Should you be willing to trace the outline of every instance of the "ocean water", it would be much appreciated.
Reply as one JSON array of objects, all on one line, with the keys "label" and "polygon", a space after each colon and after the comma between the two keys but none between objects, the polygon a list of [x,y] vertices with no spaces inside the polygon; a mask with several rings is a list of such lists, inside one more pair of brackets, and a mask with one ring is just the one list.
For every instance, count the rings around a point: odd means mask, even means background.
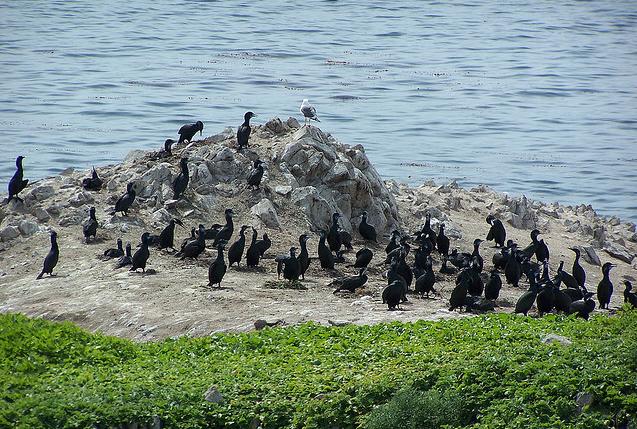
[{"label": "ocean water", "polygon": [[307,97],[316,106],[323,128],[345,143],[362,144],[383,176],[417,184],[431,177],[438,181],[457,179],[464,187],[482,183],[512,194],[569,204],[590,203],[601,213],[637,220],[637,1],[557,2],[553,1],[456,3],[415,1],[306,1],[270,2],[137,0],[129,2],[8,0],[0,3],[0,146],[4,155],[0,161],[0,184],[4,190],[14,170],[14,158],[25,154],[26,177],[34,179],[54,174],[67,167],[85,168],[116,162],[132,149],[158,148],[185,123],[201,120],[205,123],[204,135],[215,134],[228,125],[239,126],[246,110],[257,112],[256,124],[274,117],[298,116],[299,101]]}]

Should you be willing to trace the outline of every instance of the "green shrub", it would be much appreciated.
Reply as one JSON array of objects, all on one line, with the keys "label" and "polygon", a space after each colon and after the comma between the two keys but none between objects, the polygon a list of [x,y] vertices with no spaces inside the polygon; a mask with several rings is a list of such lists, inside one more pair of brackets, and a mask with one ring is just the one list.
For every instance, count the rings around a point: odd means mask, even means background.
[{"label": "green shrub", "polygon": [[465,408],[466,404],[460,396],[450,391],[442,393],[432,390],[424,392],[411,388],[406,388],[397,392],[389,402],[380,406],[372,411],[364,425],[365,429],[438,429],[444,426],[451,427],[459,427],[469,424],[471,417],[471,412]]}]

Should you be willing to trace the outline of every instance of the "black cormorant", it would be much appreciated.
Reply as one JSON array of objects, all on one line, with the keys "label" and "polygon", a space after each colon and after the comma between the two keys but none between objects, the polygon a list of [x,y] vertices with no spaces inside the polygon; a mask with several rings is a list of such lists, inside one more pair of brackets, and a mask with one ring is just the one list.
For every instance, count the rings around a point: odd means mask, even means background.
[{"label": "black cormorant", "polygon": [[172,186],[173,190],[173,199],[178,200],[182,195],[185,191],[188,185],[189,181],[188,158],[182,157],[180,161],[180,172],[177,176],[173,182]]},{"label": "black cormorant", "polygon": [[57,264],[59,257],[59,250],[57,240],[57,234],[55,231],[51,231],[50,236],[51,243],[51,247],[49,252],[44,260],[43,269],[37,277],[37,279],[41,279],[44,274],[48,274],[53,277],[53,270]]},{"label": "black cormorant", "polygon": [[208,277],[209,281],[208,286],[214,287],[215,283],[219,287],[222,280],[227,270],[226,264],[224,260],[223,251],[226,241],[224,240],[220,240],[216,247],[218,252],[217,257],[210,265],[208,271]]},{"label": "black cormorant", "polygon": [[16,171],[13,176],[8,185],[8,192],[9,194],[7,202],[9,202],[14,198],[22,203],[24,201],[17,195],[27,187],[29,180],[23,180],[23,176],[24,172],[23,169],[22,160],[26,157],[22,156],[18,156],[16,159]]},{"label": "black cormorant", "polygon": [[249,174],[247,178],[247,183],[249,187],[254,187],[258,189],[260,185],[264,172],[264,163],[260,159],[256,159],[253,164],[253,168]]},{"label": "black cormorant", "polygon": [[377,243],[377,234],[374,226],[367,223],[368,215],[367,211],[363,211],[361,217],[361,221],[358,228],[359,233],[363,239],[372,241]]},{"label": "black cormorant", "polygon": [[128,211],[132,205],[135,199],[136,195],[134,188],[134,183],[130,181],[127,185],[127,190],[125,194],[118,199],[115,205],[114,213],[121,212],[126,216],[128,215]]},{"label": "black cormorant", "polygon": [[363,248],[356,252],[356,260],[352,267],[357,268],[366,268],[371,261],[373,257],[373,252],[367,248]]},{"label": "black cormorant", "polygon": [[159,236],[158,240],[158,244],[160,249],[170,248],[175,249],[174,242],[174,238],[175,224],[179,225],[183,227],[183,223],[178,219],[171,219],[169,223],[162,231]]},{"label": "black cormorant", "polygon": [[450,245],[450,241],[448,237],[444,233],[445,224],[440,222],[439,228],[439,232],[437,236],[436,245],[439,254],[445,258],[448,254]]},{"label": "black cormorant", "polygon": [[249,139],[251,132],[251,128],[249,122],[251,118],[257,116],[252,112],[250,111],[245,113],[244,117],[244,121],[238,128],[236,137],[237,139],[238,149],[240,150],[245,147],[248,147]]},{"label": "black cormorant", "polygon": [[637,296],[634,292],[630,292],[632,291],[632,284],[630,281],[626,280],[624,281],[625,289],[623,293],[625,303],[630,303],[633,307],[637,308]]},{"label": "black cormorant", "polygon": [[192,137],[199,131],[201,136],[204,126],[203,122],[197,121],[196,123],[183,125],[179,130],[178,133],[180,136],[178,143],[179,145],[185,141],[191,141]]},{"label": "black cormorant", "polygon": [[469,278],[463,278],[455,287],[452,291],[450,297],[450,304],[449,311],[454,311],[457,307],[461,312],[463,305],[465,308],[467,311],[466,305],[469,282]]},{"label": "black cormorant", "polygon": [[590,313],[594,311],[595,307],[595,301],[591,298],[595,295],[591,292],[585,292],[583,298],[572,302],[569,308],[569,314],[576,314],[577,316],[588,320]]},{"label": "black cormorant", "polygon": [[603,279],[599,283],[597,289],[597,295],[600,308],[608,309],[608,306],[610,302],[613,290],[613,285],[610,279],[610,271],[615,265],[607,261],[602,267]]},{"label": "black cormorant", "polygon": [[224,211],[226,223],[223,228],[220,229],[215,238],[213,244],[215,248],[220,240],[224,240],[228,243],[231,238],[234,230],[233,217],[233,211],[230,207]]},{"label": "black cormorant", "polygon": [[390,253],[395,249],[399,247],[400,232],[396,230],[395,230],[391,232],[391,237],[389,242],[385,249],[386,254]]},{"label": "black cormorant", "polygon": [[301,250],[299,254],[298,259],[300,267],[300,275],[304,281],[305,279],[304,275],[309,267],[311,261],[307,249],[307,242],[309,238],[307,234],[301,234],[299,237],[299,244]]},{"label": "black cormorant", "polygon": [[89,178],[83,178],[82,185],[84,189],[92,191],[96,191],[100,190],[103,183],[102,179],[98,175],[94,166],[92,169],[92,176]]},{"label": "black cormorant", "polygon": [[238,267],[242,258],[245,247],[245,230],[250,227],[244,224],[240,229],[239,235],[239,239],[233,243],[230,247],[228,251],[228,264],[230,267],[234,263],[236,263]]},{"label": "black cormorant", "polygon": [[204,252],[205,248],[205,229],[203,225],[199,225],[199,229],[198,231],[196,240],[189,241],[176,255],[183,259],[187,257],[197,259],[200,254]]},{"label": "black cormorant", "polygon": [[326,269],[334,269],[334,257],[332,253],[325,243],[326,239],[326,233],[323,231],[320,232],[320,237],[318,245],[318,255],[321,267],[321,268]]},{"label": "black cormorant", "polygon": [[572,275],[576,280],[580,287],[585,287],[586,274],[583,268],[579,262],[581,254],[579,249],[575,248],[568,248],[575,253],[575,258],[572,269]]},{"label": "black cormorant", "polygon": [[107,258],[118,258],[124,256],[123,244],[121,239],[117,238],[117,248],[111,248],[104,251],[104,256]]},{"label": "black cormorant", "polygon": [[430,256],[424,266],[424,273],[417,278],[415,284],[415,292],[419,294],[422,299],[426,293],[426,297],[429,298],[429,293],[436,293],[434,287],[435,281],[436,283],[435,274],[432,268],[432,261]]},{"label": "black cormorant", "polygon": [[257,240],[256,245],[259,251],[261,257],[263,257],[266,251],[270,248],[272,243],[270,238],[268,237],[267,233],[264,233],[261,240]]},{"label": "black cormorant", "polygon": [[128,242],[125,249],[125,255],[119,258],[116,264],[115,268],[118,269],[125,267],[123,266],[131,265],[132,263],[132,247],[130,242]]},{"label": "black cormorant", "polygon": [[250,245],[247,250],[246,255],[246,265],[249,267],[254,267],[258,266],[260,257],[262,256],[258,243],[257,238],[257,232],[255,228],[252,228],[252,236]]},{"label": "black cormorant", "polygon": [[491,214],[487,216],[486,221],[491,225],[490,229],[486,238],[487,241],[494,241],[497,247],[504,247],[506,236],[506,231],[501,221]]},{"label": "black cormorant", "polygon": [[83,234],[85,238],[86,243],[88,243],[91,236],[92,236],[94,241],[95,241],[98,224],[96,217],[95,211],[95,207],[91,207],[89,211],[89,217],[87,221],[83,225]]},{"label": "black cormorant", "polygon": [[517,252],[517,246],[514,242],[511,247],[509,256],[506,264],[504,269],[506,281],[514,287],[518,287],[519,281],[521,277],[522,273],[522,269],[521,265],[516,256]]},{"label": "black cormorant", "polygon": [[278,264],[278,272],[279,274],[282,266],[283,277],[289,281],[298,280],[300,273],[300,265],[298,260],[296,256],[297,247],[291,247],[289,252],[289,256],[279,256],[274,259]]},{"label": "black cormorant", "polygon": [[387,304],[389,310],[400,309],[399,303],[400,304],[404,294],[403,290],[404,286],[401,284],[400,280],[395,280],[390,283],[382,292],[382,300],[383,304]]},{"label": "black cormorant", "polygon": [[332,292],[335,294],[341,291],[355,292],[356,289],[361,287],[365,285],[368,279],[365,268],[361,268],[358,275],[355,276],[336,278],[327,286],[336,287],[338,288]]},{"label": "black cormorant", "polygon": [[150,234],[146,232],[141,235],[141,245],[137,251],[134,254],[132,258],[132,266],[129,271],[137,271],[138,268],[141,268],[144,274],[147,261],[150,255],[148,246],[148,242]]},{"label": "black cormorant", "polygon": [[498,299],[499,295],[502,285],[502,281],[495,268],[491,270],[489,279],[486,284],[484,289],[485,299],[494,301]]},{"label": "black cormorant", "polygon": [[528,312],[532,307],[535,301],[538,294],[537,278],[538,274],[537,272],[530,272],[528,278],[530,285],[529,290],[525,292],[521,295],[516,303],[515,308],[515,313],[521,313],[527,316]]}]

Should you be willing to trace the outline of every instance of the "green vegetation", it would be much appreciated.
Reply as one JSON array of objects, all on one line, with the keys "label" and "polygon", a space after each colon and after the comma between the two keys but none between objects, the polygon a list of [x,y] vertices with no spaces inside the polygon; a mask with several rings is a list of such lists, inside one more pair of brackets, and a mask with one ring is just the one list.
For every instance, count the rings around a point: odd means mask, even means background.
[{"label": "green vegetation", "polygon": [[[607,428],[613,418],[637,420],[637,311],[622,311],[617,317],[595,316],[590,321],[552,316],[537,319],[501,314],[436,322],[396,323],[365,326],[324,327],[313,324],[241,334],[220,334],[205,338],[182,338],[142,344],[86,332],[69,323],[52,323],[16,315],[0,315],[0,427],[41,428],[111,427],[132,422],[144,424],[159,416],[167,428],[250,428],[261,422],[262,428],[413,428],[469,426],[475,428]],[[543,344],[541,338],[550,332],[570,338],[573,345]],[[593,402],[578,413],[575,398],[580,391],[593,394]],[[220,403],[207,402],[203,395],[213,385],[224,398]]]},{"label": "green vegetation", "polygon": [[270,289],[282,289],[303,290],[307,290],[307,288],[304,284],[297,280],[290,281],[286,280],[269,280],[264,283],[263,288]]}]

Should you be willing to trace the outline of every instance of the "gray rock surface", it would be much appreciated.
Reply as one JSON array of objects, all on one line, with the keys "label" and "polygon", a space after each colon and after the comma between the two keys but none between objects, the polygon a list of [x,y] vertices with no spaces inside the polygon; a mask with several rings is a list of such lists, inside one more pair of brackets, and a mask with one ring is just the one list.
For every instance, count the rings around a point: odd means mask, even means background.
[{"label": "gray rock surface", "polygon": [[0,230],[0,241],[4,242],[12,240],[20,236],[20,231],[17,226],[9,225]]},{"label": "gray rock surface", "polygon": [[36,233],[39,229],[39,228],[38,224],[30,220],[21,220],[18,226],[18,228],[21,234],[26,237],[30,236]]},{"label": "gray rock surface", "polygon": [[275,208],[272,202],[269,199],[265,198],[255,205],[251,207],[251,213],[261,220],[266,227],[270,228],[274,228],[279,229],[280,225],[277,213]]}]

